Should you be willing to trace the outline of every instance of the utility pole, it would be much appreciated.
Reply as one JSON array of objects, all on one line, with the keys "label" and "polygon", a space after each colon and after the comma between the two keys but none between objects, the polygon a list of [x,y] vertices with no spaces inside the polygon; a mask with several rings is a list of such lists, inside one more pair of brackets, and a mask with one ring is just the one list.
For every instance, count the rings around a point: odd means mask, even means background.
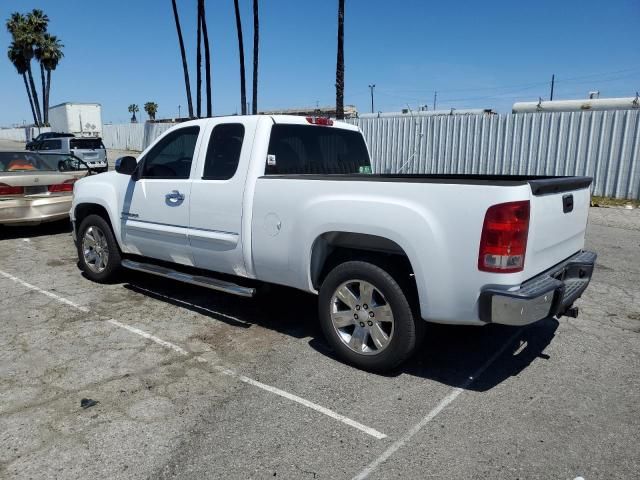
[{"label": "utility pole", "polygon": [[375,84],[371,84],[367,86],[370,88],[371,96],[371,113],[374,113],[374,89],[376,85]]},{"label": "utility pole", "polygon": [[436,110],[437,102],[437,91],[434,91],[433,108],[434,112]]},{"label": "utility pole", "polygon": [[178,105],[178,118],[181,118],[181,105]]},{"label": "utility pole", "polygon": [[554,91],[555,78],[555,74],[552,74],[551,84],[550,95],[550,101],[554,100],[553,99]]}]

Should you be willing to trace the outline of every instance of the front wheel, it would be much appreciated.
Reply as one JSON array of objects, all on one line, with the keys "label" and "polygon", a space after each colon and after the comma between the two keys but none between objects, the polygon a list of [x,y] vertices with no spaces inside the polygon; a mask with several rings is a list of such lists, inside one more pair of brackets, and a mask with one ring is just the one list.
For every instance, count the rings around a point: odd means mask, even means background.
[{"label": "front wheel", "polygon": [[362,369],[374,371],[385,371],[395,368],[409,357],[415,349],[417,341],[417,330],[412,308],[404,292],[398,283],[387,271],[371,263],[359,261],[350,261],[339,265],[330,272],[321,286],[319,298],[319,315],[322,328],[326,338],[341,359]]},{"label": "front wheel", "polygon": [[110,226],[104,218],[98,215],[88,215],[81,223],[78,232],[78,240],[77,244],[80,267],[88,278],[99,283],[104,283],[113,279],[119,270],[121,262],[121,255],[116,241]]}]

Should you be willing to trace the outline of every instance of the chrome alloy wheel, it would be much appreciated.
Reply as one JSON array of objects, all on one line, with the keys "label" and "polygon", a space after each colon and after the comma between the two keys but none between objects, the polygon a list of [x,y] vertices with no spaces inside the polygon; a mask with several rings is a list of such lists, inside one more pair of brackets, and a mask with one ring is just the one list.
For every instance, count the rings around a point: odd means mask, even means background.
[{"label": "chrome alloy wheel", "polygon": [[370,283],[362,280],[350,280],[340,285],[333,294],[330,306],[330,314],[332,323],[335,330],[342,342],[353,351],[359,354],[370,355],[378,354],[388,346],[394,334],[394,319],[391,307],[381,292]]},{"label": "chrome alloy wheel", "polygon": [[86,230],[82,240],[82,249],[84,261],[87,266],[92,272],[101,273],[107,266],[109,258],[109,250],[107,240],[105,234],[99,227],[92,225]]}]

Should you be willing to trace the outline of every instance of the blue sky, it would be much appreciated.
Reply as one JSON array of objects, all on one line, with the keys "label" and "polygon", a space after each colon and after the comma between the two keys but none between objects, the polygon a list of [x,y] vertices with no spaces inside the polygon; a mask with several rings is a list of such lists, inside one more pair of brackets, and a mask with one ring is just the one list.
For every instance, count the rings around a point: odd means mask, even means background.
[{"label": "blue sky", "polygon": [[[432,107],[434,89],[438,91],[438,108],[494,108],[506,113],[514,101],[548,96],[551,73],[557,74],[555,98],[584,98],[589,90],[599,89],[603,96],[632,96],[640,87],[640,0],[572,0],[506,1],[346,0],[345,29],[346,85],[345,102],[365,112],[370,109],[368,84],[375,83],[375,111],[393,111],[426,103]],[[127,122],[127,105],[152,101],[159,103],[159,117],[176,117],[179,103],[184,114],[186,102],[180,57],[170,0],[105,0],[89,3],[78,0],[1,0],[0,14],[3,24],[11,12],[41,8],[51,17],[50,31],[60,37],[65,46],[65,57],[52,79],[51,105],[66,101],[102,103],[104,122]],[[334,104],[335,98],[336,25],[337,0],[261,0],[261,37],[259,109]],[[212,53],[215,114],[236,113],[240,104],[238,53],[232,0],[207,0],[207,17]],[[0,61],[0,126],[31,119],[24,85],[3,52]],[[192,76],[195,85],[195,0],[178,0]],[[252,29],[251,0],[241,0],[245,38],[248,94],[250,98]],[[0,31],[0,47],[5,51],[10,39],[4,27]]]}]

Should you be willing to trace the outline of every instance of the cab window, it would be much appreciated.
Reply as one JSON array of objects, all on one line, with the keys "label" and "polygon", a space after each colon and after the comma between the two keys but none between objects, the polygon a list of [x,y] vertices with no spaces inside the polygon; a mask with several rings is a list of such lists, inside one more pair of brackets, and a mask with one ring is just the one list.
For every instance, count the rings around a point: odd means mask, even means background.
[{"label": "cab window", "polygon": [[146,155],[143,160],[141,178],[189,179],[191,166],[199,131],[199,126],[192,126],[173,131],[157,143]]},{"label": "cab window", "polygon": [[244,126],[241,124],[222,124],[215,127],[211,135],[208,148],[203,175],[203,180],[227,180],[233,177],[238,167],[244,136]]}]

